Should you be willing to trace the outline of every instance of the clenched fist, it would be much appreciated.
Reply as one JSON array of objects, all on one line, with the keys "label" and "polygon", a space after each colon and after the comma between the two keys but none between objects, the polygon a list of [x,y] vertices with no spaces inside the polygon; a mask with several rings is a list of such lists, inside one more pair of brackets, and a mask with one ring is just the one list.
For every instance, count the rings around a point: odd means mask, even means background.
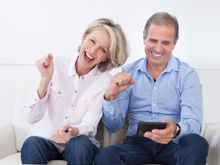
[{"label": "clenched fist", "polygon": [[41,59],[37,60],[36,63],[37,66],[40,72],[41,76],[41,78],[45,78],[43,79],[48,80],[50,81],[52,77],[53,73],[53,65],[54,67],[53,61],[53,57],[51,53],[49,53],[49,54]]},{"label": "clenched fist", "polygon": [[40,84],[37,91],[38,93],[39,98],[42,99],[46,94],[47,88],[50,81],[52,77],[53,73],[53,69],[54,65],[53,61],[53,57],[51,53],[48,54],[48,55],[37,61],[36,60],[36,64],[39,70],[41,75],[41,79]]},{"label": "clenched fist", "polygon": [[118,95],[121,92],[125,90],[136,82],[134,80],[131,75],[132,74],[121,72],[118,73],[112,78],[111,83],[109,88],[105,93],[105,99],[108,101],[114,100]]}]

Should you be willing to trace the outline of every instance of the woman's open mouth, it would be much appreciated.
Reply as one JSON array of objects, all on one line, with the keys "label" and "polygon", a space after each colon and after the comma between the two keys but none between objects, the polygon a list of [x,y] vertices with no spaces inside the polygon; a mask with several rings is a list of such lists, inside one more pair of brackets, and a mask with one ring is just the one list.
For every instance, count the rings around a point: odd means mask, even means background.
[{"label": "woman's open mouth", "polygon": [[85,50],[84,55],[84,59],[88,62],[90,62],[94,60],[93,56],[92,58]]}]

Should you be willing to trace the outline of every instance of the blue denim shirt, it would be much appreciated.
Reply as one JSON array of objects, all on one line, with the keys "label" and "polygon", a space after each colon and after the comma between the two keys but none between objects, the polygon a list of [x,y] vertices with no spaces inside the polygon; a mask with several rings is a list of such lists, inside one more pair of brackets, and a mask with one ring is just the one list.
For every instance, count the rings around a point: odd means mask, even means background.
[{"label": "blue denim shirt", "polygon": [[103,115],[102,119],[108,132],[115,132],[123,126],[127,110],[128,112],[129,128],[128,126],[127,136],[132,136],[136,134],[138,122],[159,122],[166,118],[170,119],[171,121],[179,124],[181,128],[181,132],[179,136],[172,139],[174,142],[178,143],[182,136],[189,133],[195,133],[200,134],[202,129],[203,112],[202,111],[202,87],[197,73],[192,67],[176,58],[172,55],[165,69],[155,82],[147,70],[147,57],[143,58],[123,67],[122,71],[125,72],[130,73],[135,81],[135,83],[124,91],[120,93],[116,99],[111,101],[107,101],[103,98]]}]

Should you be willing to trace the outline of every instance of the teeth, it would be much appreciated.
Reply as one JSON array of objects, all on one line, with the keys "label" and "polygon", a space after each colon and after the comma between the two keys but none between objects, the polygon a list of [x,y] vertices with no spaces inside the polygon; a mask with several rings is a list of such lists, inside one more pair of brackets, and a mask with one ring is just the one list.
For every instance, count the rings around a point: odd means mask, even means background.
[{"label": "teeth", "polygon": [[93,58],[86,53],[86,54],[89,58],[93,60],[95,58]]},{"label": "teeth", "polygon": [[157,54],[153,53],[153,55],[158,57],[162,55],[161,54]]}]

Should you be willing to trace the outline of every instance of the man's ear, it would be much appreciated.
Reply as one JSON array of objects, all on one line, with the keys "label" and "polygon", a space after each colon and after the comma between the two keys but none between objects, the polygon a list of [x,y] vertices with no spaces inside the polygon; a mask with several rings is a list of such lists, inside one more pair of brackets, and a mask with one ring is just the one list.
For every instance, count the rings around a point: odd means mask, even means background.
[{"label": "man's ear", "polygon": [[143,36],[143,43],[145,46],[146,39],[144,33]]}]

